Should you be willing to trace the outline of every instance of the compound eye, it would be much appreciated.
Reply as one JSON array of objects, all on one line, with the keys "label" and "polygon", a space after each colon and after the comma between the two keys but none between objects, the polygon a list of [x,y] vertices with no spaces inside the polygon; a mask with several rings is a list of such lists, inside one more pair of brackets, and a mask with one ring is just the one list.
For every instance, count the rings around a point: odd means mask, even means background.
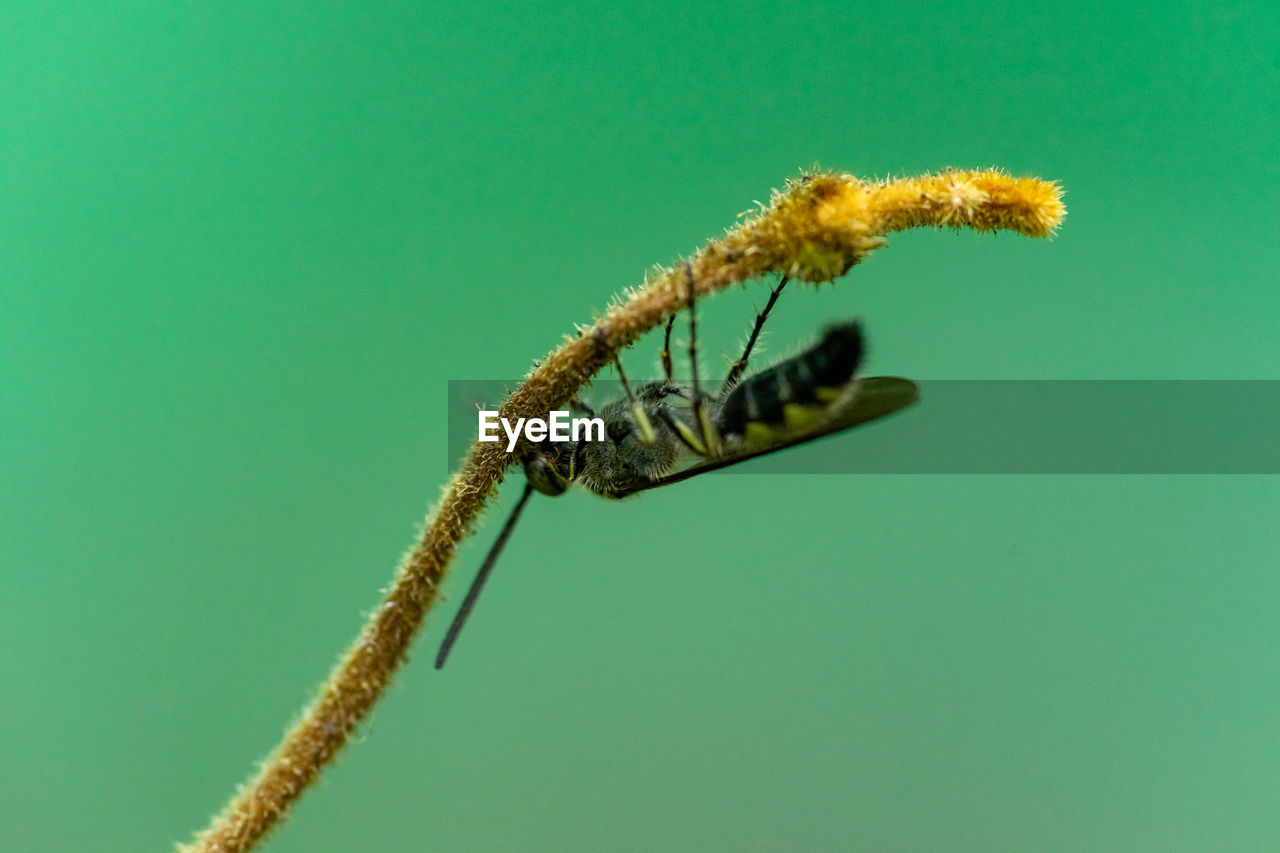
[{"label": "compound eye", "polygon": [[567,490],[570,481],[557,470],[553,464],[540,454],[533,454],[522,460],[528,482],[534,489],[543,494],[551,496],[559,496]]}]

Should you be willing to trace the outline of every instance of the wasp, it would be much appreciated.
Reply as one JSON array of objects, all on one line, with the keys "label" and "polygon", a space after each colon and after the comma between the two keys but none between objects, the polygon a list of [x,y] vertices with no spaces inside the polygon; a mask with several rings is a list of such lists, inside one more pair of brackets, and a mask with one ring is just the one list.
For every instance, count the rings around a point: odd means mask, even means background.
[{"label": "wasp", "polygon": [[525,488],[481,566],[445,636],[434,664],[438,670],[444,665],[528,499],[534,492],[559,497],[575,481],[598,495],[620,499],[817,439],[890,415],[917,401],[919,388],[910,380],[896,377],[860,378],[858,372],[865,354],[865,340],[859,320],[830,324],[813,346],[766,369],[743,377],[764,323],[788,280],[784,274],[756,319],[743,351],[714,395],[703,393],[698,374],[695,284],[691,266],[686,262],[690,379],[688,384],[673,381],[671,336],[676,314],[668,318],[661,360],[665,378],[631,388],[617,356],[613,363],[625,396],[596,410],[576,399],[570,405],[604,422],[604,439],[564,443],[538,442],[521,459],[526,479]]}]

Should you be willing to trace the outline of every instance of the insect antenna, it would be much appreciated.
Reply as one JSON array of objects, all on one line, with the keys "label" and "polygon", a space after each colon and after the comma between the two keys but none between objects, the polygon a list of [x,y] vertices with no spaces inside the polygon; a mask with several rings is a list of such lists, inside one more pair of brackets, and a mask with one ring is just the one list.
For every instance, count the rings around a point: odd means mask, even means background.
[{"label": "insect antenna", "polygon": [[761,330],[780,293],[789,281],[789,277],[784,273],[776,287],[771,290],[771,295],[764,309],[757,314],[755,323],[741,355],[737,361],[733,364],[728,375],[722,384],[720,394],[722,396],[732,389],[744,371],[753,348],[756,343]]},{"label": "insect antenna", "polygon": [[691,264],[687,260],[684,264],[688,280],[687,304],[689,313],[690,337],[688,349],[690,361],[692,397],[692,407],[705,451],[702,455],[711,456],[717,452],[718,444],[700,389],[696,340],[696,312],[695,307],[696,293],[695,280]]},{"label": "insect antenna", "polygon": [[443,640],[435,661],[435,669],[442,669],[450,652],[492,570],[524,507],[534,490],[532,484],[527,483],[522,495],[509,516],[471,585]]}]

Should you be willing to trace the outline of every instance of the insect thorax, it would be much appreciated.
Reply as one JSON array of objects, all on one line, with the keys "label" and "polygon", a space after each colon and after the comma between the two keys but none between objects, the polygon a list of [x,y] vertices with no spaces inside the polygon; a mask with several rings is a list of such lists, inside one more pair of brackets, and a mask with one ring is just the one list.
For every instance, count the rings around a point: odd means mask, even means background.
[{"label": "insect thorax", "polygon": [[647,443],[629,400],[623,399],[606,405],[599,412],[605,426],[604,441],[581,442],[577,456],[580,465],[577,475],[584,486],[597,493],[607,495],[660,476],[670,470],[684,454],[686,448],[670,425],[672,419],[690,423],[690,413],[687,406],[688,392],[682,386],[665,382],[651,382],[636,388],[636,401],[644,409],[653,432],[653,440]]}]

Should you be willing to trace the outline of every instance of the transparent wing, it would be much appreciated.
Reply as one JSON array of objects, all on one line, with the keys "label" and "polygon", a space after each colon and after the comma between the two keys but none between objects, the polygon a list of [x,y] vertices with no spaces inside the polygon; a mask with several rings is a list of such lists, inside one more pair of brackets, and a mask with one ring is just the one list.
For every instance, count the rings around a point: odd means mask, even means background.
[{"label": "transparent wing", "polygon": [[775,441],[747,442],[729,448],[725,454],[698,463],[686,469],[613,492],[612,496],[618,498],[678,482],[698,475],[801,444],[885,417],[911,405],[918,400],[918,387],[911,380],[895,377],[870,377],[862,380],[857,394],[846,404],[834,407],[829,416],[821,418],[810,427],[779,436]]}]

